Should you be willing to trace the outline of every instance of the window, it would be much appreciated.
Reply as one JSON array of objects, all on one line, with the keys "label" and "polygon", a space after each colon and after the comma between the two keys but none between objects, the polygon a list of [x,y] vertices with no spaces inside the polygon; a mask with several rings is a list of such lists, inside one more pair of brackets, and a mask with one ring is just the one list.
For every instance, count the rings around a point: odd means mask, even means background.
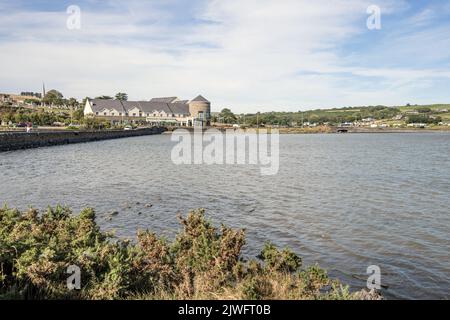
[{"label": "window", "polygon": [[104,112],[104,116],[108,115],[106,114],[108,113]]},{"label": "window", "polygon": [[119,116],[122,116],[122,113],[119,113]]},{"label": "window", "polygon": [[133,116],[136,116],[136,113],[133,113]]},{"label": "window", "polygon": [[110,116],[115,116],[114,112],[110,114],[112,115]]},{"label": "window", "polygon": [[99,112],[96,112],[96,115],[99,115]]}]

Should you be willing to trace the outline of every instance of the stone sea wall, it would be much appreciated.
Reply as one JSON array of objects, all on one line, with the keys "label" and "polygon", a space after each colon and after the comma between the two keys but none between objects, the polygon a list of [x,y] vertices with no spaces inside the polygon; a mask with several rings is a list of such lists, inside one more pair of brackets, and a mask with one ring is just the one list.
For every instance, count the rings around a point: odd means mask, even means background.
[{"label": "stone sea wall", "polygon": [[89,142],[102,140],[123,138],[156,134],[160,134],[166,129],[160,128],[147,128],[145,129],[131,130],[127,131],[121,130],[93,131],[65,131],[43,132],[30,132],[32,133],[18,132],[0,133],[0,152],[39,147],[77,143]]}]

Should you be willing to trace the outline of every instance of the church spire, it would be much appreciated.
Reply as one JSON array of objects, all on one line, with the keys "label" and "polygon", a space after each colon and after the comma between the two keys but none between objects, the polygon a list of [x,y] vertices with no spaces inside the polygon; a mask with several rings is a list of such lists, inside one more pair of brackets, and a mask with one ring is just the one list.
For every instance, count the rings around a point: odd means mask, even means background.
[{"label": "church spire", "polygon": [[46,92],[45,88],[45,84],[43,81],[42,86],[42,92],[41,105],[44,106],[45,106],[44,97],[45,99]]}]

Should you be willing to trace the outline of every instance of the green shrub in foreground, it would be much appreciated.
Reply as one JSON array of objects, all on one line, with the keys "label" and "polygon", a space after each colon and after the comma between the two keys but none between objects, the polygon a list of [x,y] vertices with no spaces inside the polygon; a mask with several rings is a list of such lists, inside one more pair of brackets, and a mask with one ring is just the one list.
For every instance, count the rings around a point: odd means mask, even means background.
[{"label": "green shrub in foreground", "polygon": [[[94,209],[85,209],[78,215],[73,215],[69,208],[57,206],[40,215],[36,210],[32,209],[24,213],[5,207],[0,210],[0,297],[8,299],[345,299],[378,298],[378,295],[365,292],[349,293],[348,287],[343,286],[337,281],[331,281],[325,271],[316,266],[302,269],[300,258],[288,249],[278,250],[273,244],[266,244],[260,255],[260,260],[245,261],[240,254],[245,241],[244,230],[234,230],[223,225],[219,228],[214,227],[204,216],[204,209],[191,211],[186,218],[180,217],[182,228],[173,242],[148,231],[139,231],[136,243],[114,238],[112,234],[101,232],[95,221]],[[67,267],[76,264],[81,270],[81,290],[68,290],[66,285]]]}]

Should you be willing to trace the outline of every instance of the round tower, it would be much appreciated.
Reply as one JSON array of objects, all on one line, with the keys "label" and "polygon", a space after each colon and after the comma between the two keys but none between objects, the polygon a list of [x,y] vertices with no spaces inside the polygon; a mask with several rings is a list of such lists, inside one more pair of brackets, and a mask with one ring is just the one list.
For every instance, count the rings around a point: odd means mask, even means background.
[{"label": "round tower", "polygon": [[200,95],[195,98],[189,102],[189,111],[191,116],[195,118],[195,120],[201,122],[203,126],[204,125],[210,125],[211,104],[208,100],[203,97],[203,96]]}]

